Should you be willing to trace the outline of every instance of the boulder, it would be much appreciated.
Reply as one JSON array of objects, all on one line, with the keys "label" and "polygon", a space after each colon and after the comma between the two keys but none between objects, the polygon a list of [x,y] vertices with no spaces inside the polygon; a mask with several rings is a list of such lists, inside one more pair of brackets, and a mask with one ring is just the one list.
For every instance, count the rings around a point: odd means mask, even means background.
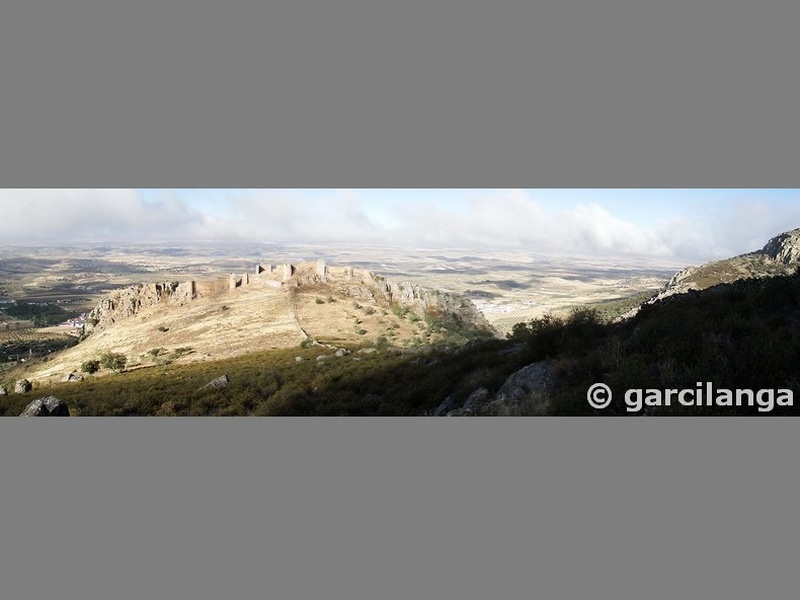
[{"label": "boulder", "polygon": [[469,414],[477,412],[491,400],[491,394],[487,388],[479,388],[472,393],[467,399],[461,409],[465,413]]},{"label": "boulder", "polygon": [[215,389],[219,389],[227,387],[230,381],[229,375],[224,375],[213,380],[207,384],[201,387],[200,390]]},{"label": "boulder", "polygon": [[526,366],[509,377],[494,396],[485,388],[480,388],[471,393],[460,408],[448,397],[436,410],[433,416],[464,416],[535,415],[544,414],[549,392],[556,383],[553,369],[549,362],[543,361]]},{"label": "boulder", "polygon": [[8,393],[7,389],[4,387],[0,387],[0,396],[6,396]]},{"label": "boulder", "polygon": [[434,411],[433,416],[446,416],[450,412],[455,410],[458,408],[454,402],[449,396],[439,405],[439,407]]},{"label": "boulder", "polygon": [[25,417],[54,416],[70,416],[70,412],[66,404],[60,399],[53,396],[39,399],[31,402],[20,416]]},{"label": "boulder", "polygon": [[548,361],[540,361],[527,366],[511,375],[501,387],[491,405],[496,408],[504,406],[509,407],[514,406],[521,407],[524,414],[538,414],[547,399],[547,395],[555,383],[554,369]]},{"label": "boulder", "polygon": [[61,379],[61,382],[80,382],[84,380],[84,377],[80,375],[73,373],[66,375]]},{"label": "boulder", "polygon": [[32,386],[31,382],[26,379],[16,382],[14,393],[17,394],[23,394],[28,392],[32,390]]}]

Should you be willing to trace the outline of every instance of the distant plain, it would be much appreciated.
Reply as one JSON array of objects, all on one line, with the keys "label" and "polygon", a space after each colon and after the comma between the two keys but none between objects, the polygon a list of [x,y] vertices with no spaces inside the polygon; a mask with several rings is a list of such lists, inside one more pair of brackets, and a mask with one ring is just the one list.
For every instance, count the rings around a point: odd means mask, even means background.
[{"label": "distant plain", "polygon": [[257,242],[225,243],[215,241],[183,243],[171,241],[167,243],[100,243],[29,245],[5,245],[0,260],[0,301],[58,302],[78,310],[89,310],[107,294],[115,289],[144,282],[177,281],[251,272],[256,264],[283,264],[324,259],[331,264],[364,268],[398,281],[408,281],[425,287],[463,294],[475,303],[500,334],[510,331],[514,324],[579,305],[598,305],[657,291],[685,264],[674,261],[631,257],[617,258],[529,253],[523,249],[497,250],[486,253],[460,248],[405,248],[358,245],[330,247],[315,245],[261,243]]}]

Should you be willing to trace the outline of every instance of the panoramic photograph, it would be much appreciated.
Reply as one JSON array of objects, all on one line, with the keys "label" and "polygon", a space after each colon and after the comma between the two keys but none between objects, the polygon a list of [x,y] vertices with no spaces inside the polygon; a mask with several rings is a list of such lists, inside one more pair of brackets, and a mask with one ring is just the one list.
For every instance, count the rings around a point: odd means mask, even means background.
[{"label": "panoramic photograph", "polygon": [[0,416],[406,416],[793,416],[800,380],[800,191],[791,189],[258,189],[0,189],[0,214],[6,230],[0,245]]}]

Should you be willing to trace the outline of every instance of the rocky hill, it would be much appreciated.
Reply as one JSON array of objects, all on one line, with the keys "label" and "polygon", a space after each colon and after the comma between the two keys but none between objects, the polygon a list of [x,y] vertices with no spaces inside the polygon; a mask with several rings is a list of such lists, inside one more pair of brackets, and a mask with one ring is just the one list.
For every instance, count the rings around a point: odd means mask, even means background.
[{"label": "rocky hill", "polygon": [[98,359],[107,352],[126,356],[128,368],[143,367],[174,360],[190,362],[231,357],[264,349],[293,347],[305,342],[338,345],[369,342],[402,346],[433,344],[477,333],[490,336],[494,333],[489,323],[470,300],[460,295],[424,288],[408,282],[393,281],[369,271],[347,267],[330,267],[323,261],[293,265],[256,265],[252,272],[221,278],[178,282],[144,283],[116,291],[105,298],[87,315],[84,340],[76,347],[54,356],[33,374],[33,378],[48,381],[80,369],[84,362]]},{"label": "rocky hill", "polygon": [[[707,263],[698,267],[689,267],[676,273],[663,290],[644,304],[650,304],[677,294],[683,294],[693,290],[700,291],[722,284],[727,284],[746,279],[771,277],[792,274],[800,267],[800,228],[780,234],[770,240],[762,249],[727,259]],[[640,309],[636,308],[622,316],[621,320],[635,316]]]},{"label": "rocky hill", "polygon": [[261,287],[265,290],[278,289],[305,292],[329,288],[342,296],[374,303],[382,302],[387,305],[396,305],[414,311],[455,316],[467,325],[489,330],[489,323],[471,301],[463,296],[422,287],[408,282],[396,282],[369,271],[350,267],[331,268],[323,260],[318,262],[264,267],[258,264],[254,274],[232,275],[228,278],[214,280],[141,284],[114,292],[101,302],[87,317],[87,333],[104,329],[120,320],[130,318],[151,307],[183,307],[201,297],[221,297],[237,292],[240,288]]}]

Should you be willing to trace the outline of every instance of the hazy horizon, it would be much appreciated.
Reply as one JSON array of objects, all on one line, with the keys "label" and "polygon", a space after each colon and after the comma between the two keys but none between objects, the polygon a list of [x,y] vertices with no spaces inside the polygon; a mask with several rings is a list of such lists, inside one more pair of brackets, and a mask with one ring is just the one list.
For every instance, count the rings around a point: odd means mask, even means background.
[{"label": "hazy horizon", "polygon": [[5,243],[40,245],[49,243],[110,242],[204,241],[323,245],[327,244],[374,245],[405,248],[446,247],[482,251],[514,251],[622,258],[696,262],[725,258],[758,249],[772,236],[800,226],[800,190],[475,190],[463,189],[319,190],[133,190],[17,190],[0,190],[0,215],[6,226]]}]

